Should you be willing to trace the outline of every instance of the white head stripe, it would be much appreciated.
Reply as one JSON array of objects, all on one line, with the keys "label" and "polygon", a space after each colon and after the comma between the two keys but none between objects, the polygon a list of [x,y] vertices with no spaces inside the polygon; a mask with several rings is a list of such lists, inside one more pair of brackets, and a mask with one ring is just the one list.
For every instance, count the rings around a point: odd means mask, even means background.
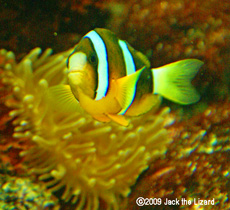
[{"label": "white head stripe", "polygon": [[126,70],[126,75],[129,75],[135,72],[135,64],[132,56],[125,41],[119,40],[119,44],[121,48],[125,62]]},{"label": "white head stripe", "polygon": [[109,80],[108,75],[109,77],[108,69],[108,65],[107,56],[106,47],[102,39],[98,34],[96,31],[90,31],[89,33],[84,36],[84,38],[88,38],[91,40],[97,55],[98,59],[98,67],[97,71],[98,75],[98,83],[96,96],[95,100],[99,100],[105,96],[107,92],[109,83]]}]

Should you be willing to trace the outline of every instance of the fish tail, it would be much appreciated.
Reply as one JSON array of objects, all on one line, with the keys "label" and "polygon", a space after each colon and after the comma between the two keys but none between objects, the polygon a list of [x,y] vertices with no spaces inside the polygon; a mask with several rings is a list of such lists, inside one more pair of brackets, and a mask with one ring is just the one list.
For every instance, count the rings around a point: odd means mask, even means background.
[{"label": "fish tail", "polygon": [[174,102],[185,105],[194,103],[200,100],[200,96],[199,94],[192,85],[191,81],[195,76],[200,68],[203,64],[203,62],[197,59],[186,59],[184,60],[178,61],[158,68],[152,69],[153,79],[154,77],[153,84],[153,94],[159,94],[168,99]]}]

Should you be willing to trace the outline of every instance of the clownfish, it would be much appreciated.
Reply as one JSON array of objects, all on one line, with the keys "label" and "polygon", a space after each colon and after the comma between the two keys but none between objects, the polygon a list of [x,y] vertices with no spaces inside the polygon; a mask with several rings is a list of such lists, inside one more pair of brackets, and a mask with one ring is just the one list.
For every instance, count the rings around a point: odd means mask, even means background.
[{"label": "clownfish", "polygon": [[197,102],[200,98],[199,94],[191,84],[191,81],[204,63],[197,59],[187,59],[179,61],[157,68],[151,68],[150,63],[146,56],[132,47],[125,41],[120,39],[112,32],[106,29],[96,28],[85,35],[76,46],[74,50],[69,56],[67,60],[67,65],[68,71],[67,75],[68,79],[68,85],[59,85],[53,89],[57,100],[62,100],[62,104],[67,108],[79,105],[96,120],[104,122],[114,121],[124,126],[128,126],[129,122],[124,116],[138,116],[147,112],[161,100],[161,96],[172,101],[183,105],[190,104]]}]

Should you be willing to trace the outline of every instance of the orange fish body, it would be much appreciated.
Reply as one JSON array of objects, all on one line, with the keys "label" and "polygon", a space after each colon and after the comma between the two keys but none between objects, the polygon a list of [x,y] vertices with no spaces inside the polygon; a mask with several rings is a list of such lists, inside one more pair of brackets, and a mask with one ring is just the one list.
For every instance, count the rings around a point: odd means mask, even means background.
[{"label": "orange fish body", "polygon": [[[141,53],[133,48],[126,42],[117,38],[114,33],[106,29],[94,29],[84,36],[68,59],[68,78],[69,86],[57,87],[66,91],[56,91],[56,93],[65,94],[69,101],[79,102],[80,106],[97,120],[104,122],[108,122],[112,120],[122,125],[127,126],[130,122],[123,116],[137,116],[146,113],[153,107],[158,105],[162,96],[177,103],[184,104],[189,104],[197,102],[200,97],[190,82],[196,74],[203,62],[196,59],[188,59],[169,64],[159,68],[151,69],[149,60]],[[74,96],[75,100],[69,98]]]}]

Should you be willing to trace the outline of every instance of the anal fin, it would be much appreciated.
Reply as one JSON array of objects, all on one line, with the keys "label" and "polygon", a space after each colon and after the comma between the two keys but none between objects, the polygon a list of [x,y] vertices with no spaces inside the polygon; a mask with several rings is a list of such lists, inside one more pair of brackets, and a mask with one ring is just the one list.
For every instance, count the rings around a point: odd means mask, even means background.
[{"label": "anal fin", "polygon": [[110,122],[111,120],[109,117],[103,114],[99,115],[92,115],[93,118],[98,121],[103,122]]},{"label": "anal fin", "polygon": [[123,126],[127,126],[126,127],[129,125],[129,121],[122,115],[111,114],[107,114],[108,117],[115,122]]}]

